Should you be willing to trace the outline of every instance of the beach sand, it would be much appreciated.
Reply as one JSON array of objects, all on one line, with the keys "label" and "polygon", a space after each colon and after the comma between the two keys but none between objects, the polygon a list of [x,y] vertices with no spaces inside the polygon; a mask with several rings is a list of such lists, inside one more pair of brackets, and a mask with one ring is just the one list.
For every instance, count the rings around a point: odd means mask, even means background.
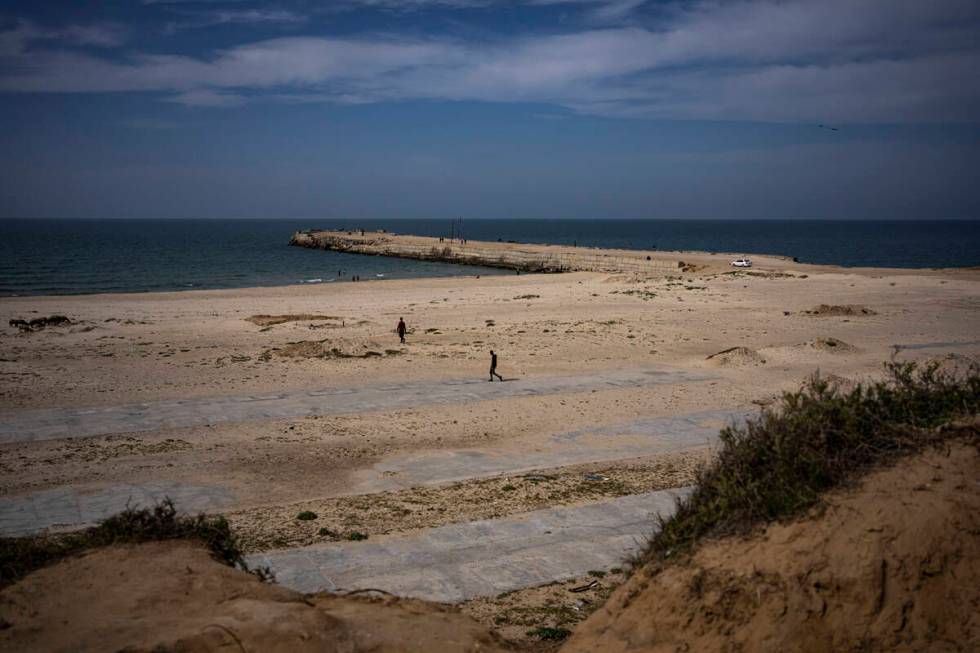
[{"label": "beach sand", "polygon": [[[466,277],[145,294],[0,299],[1,322],[61,314],[73,323],[24,333],[6,325],[0,333],[0,420],[16,420],[37,410],[94,408],[155,401],[257,396],[320,389],[381,388],[381,395],[398,396],[398,383],[424,387],[452,380],[487,381],[490,348],[499,353],[499,372],[507,379],[591,378],[617,370],[667,370],[691,375],[675,382],[619,387],[600,385],[584,391],[473,397],[450,403],[415,401],[415,405],[234,421],[40,441],[9,438],[0,445],[0,498],[11,499],[70,487],[83,494],[120,486],[162,482],[221,488],[222,505],[250,552],[344,539],[356,531],[375,540],[417,529],[686,485],[711,452],[703,447],[615,459],[615,454],[541,466],[547,482],[526,483],[527,470],[475,473],[469,478],[394,487],[400,464],[452,452],[481,452],[514,458],[544,456],[568,433],[598,432],[581,441],[581,448],[601,447],[603,428],[708,411],[754,411],[816,372],[842,382],[882,376],[885,361],[934,361],[953,366],[980,357],[980,271],[845,270],[770,259],[748,271],[732,271],[719,256],[684,254],[698,263],[698,271],[658,277],[582,272],[563,274]],[[394,328],[401,316],[409,326],[406,345],[400,345]],[[296,521],[303,509],[319,513],[316,522]],[[610,483],[582,484],[586,474],[598,474]]]},{"label": "beach sand", "polygon": [[[722,270],[647,279],[596,273],[452,278],[168,293],[0,299],[0,320],[66,314],[74,324],[25,333],[6,327],[0,335],[0,417],[14,417],[36,409],[108,406],[160,400],[253,395],[318,388],[357,388],[397,383],[487,378],[490,348],[500,355],[499,372],[509,379],[586,375],[627,368],[680,370],[700,374],[703,380],[553,394],[291,418],[236,422],[39,442],[6,442],[0,449],[0,493],[9,496],[70,484],[132,483],[153,480],[218,483],[230,489],[233,509],[271,506],[339,495],[359,471],[393,456],[477,447],[530,452],[556,434],[659,416],[683,415],[708,409],[752,409],[815,372],[851,380],[880,375],[884,360],[943,360],[980,354],[980,272],[851,271],[779,262],[779,269],[733,272]],[[394,330],[400,316],[410,326],[406,345],[400,345]]]}]

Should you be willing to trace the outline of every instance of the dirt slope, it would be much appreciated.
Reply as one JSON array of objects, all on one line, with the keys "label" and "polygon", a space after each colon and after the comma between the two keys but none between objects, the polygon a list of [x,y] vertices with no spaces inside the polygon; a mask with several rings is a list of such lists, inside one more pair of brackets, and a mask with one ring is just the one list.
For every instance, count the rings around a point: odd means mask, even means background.
[{"label": "dirt slope", "polygon": [[844,651],[980,651],[980,456],[975,448],[957,443],[947,451],[925,453],[867,477],[858,488],[829,495],[826,506],[804,520],[772,526],[747,539],[728,538],[703,547],[689,560],[666,566],[651,563],[616,591],[604,607],[581,625],[562,652],[777,651],[835,652]]},{"label": "dirt slope", "polygon": [[[980,651],[980,455],[974,447],[956,443],[947,450],[929,452],[869,476],[856,488],[829,495],[825,507],[796,522],[771,526],[746,539],[729,538],[702,547],[691,559],[664,566],[648,565],[615,592],[606,605],[581,625],[562,651],[644,652],[677,651]],[[43,569],[0,592],[0,651],[177,651],[468,652],[505,650],[497,638],[457,611],[415,601],[302,596],[217,563],[204,550],[183,542],[103,548]]]},{"label": "dirt slope", "polygon": [[435,605],[409,600],[380,600],[328,597],[305,597],[290,590],[259,582],[255,577],[215,562],[205,550],[185,543],[154,543],[103,548],[39,571],[0,592],[0,651],[144,651],[165,652],[244,651],[276,653],[315,651],[320,653],[491,652],[503,650],[497,640],[470,618]]}]

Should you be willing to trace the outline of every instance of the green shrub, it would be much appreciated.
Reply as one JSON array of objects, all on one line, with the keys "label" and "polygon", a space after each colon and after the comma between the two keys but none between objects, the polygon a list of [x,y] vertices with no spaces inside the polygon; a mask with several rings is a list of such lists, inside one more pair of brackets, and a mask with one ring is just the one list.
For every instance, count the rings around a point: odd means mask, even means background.
[{"label": "green shrub", "polygon": [[936,364],[920,367],[910,363],[886,365],[888,376],[885,381],[859,385],[847,391],[815,375],[797,392],[785,393],[779,403],[741,426],[729,426],[720,431],[721,446],[717,461],[699,472],[695,492],[680,503],[674,516],[662,521],[646,555],[661,558],[689,549],[702,538],[744,532],[756,525],[798,514],[815,504],[824,491],[846,483],[864,471],[947,439],[948,433],[938,427],[958,417],[980,414],[980,369],[974,364],[965,374],[942,373]]},{"label": "green shrub", "polygon": [[565,628],[543,627],[539,627],[526,632],[530,636],[535,636],[542,640],[563,640],[571,635],[571,631]]},{"label": "green shrub", "polygon": [[317,514],[311,511],[302,511],[297,515],[296,519],[303,521],[309,521],[317,519]]},{"label": "green shrub", "polygon": [[[12,538],[0,538],[0,587],[13,583],[30,572],[86,550],[114,544],[172,540],[194,540],[203,543],[220,562],[249,571],[239,543],[225,518],[220,516],[189,516],[179,515],[171,499],[166,499],[155,507],[138,509],[130,508],[104,520],[94,527],[73,533]],[[270,576],[266,569],[253,570],[262,579]]]}]

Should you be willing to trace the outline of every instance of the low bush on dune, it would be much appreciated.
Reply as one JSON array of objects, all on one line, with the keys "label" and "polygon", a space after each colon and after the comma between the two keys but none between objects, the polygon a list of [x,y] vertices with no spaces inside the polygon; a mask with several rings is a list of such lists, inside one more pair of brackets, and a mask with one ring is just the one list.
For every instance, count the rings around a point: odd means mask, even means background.
[{"label": "low bush on dune", "polygon": [[[81,531],[57,535],[44,535],[14,538],[0,538],[0,587],[11,584],[31,572],[67,557],[98,547],[117,544],[172,540],[188,540],[201,542],[210,550],[214,558],[230,566],[236,566],[249,572],[241,548],[226,519],[220,516],[209,517],[204,515],[191,516],[179,515],[171,499],[167,499],[153,508],[130,508],[101,522],[97,526]],[[261,578],[265,578],[269,572],[259,569],[254,572]]]},{"label": "low bush on dune", "polygon": [[812,377],[800,391],[784,394],[781,401],[740,426],[728,426],[720,432],[721,449],[715,462],[699,472],[696,489],[669,519],[663,521],[646,554],[647,558],[663,558],[688,550],[702,538],[747,532],[752,526],[799,514],[817,503],[821,493],[855,479],[863,472],[965,432],[975,441],[979,440],[976,420],[962,428],[949,428],[950,421],[980,414],[980,367],[974,364],[961,373],[942,371],[939,366],[890,363],[886,380],[856,386],[846,391],[819,376]]}]

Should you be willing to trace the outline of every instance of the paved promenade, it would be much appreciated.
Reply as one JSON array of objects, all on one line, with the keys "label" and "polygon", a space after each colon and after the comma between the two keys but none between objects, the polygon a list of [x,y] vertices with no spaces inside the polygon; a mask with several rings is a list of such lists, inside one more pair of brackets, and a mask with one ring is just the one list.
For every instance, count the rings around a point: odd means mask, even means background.
[{"label": "paved promenade", "polygon": [[[552,436],[544,445],[535,445],[534,451],[520,450],[467,449],[406,454],[384,459],[371,467],[354,472],[342,495],[360,495],[540,470],[585,463],[620,460],[674,452],[716,444],[719,427],[745,419],[747,411],[702,411],[680,416],[653,418],[567,432]],[[19,496],[0,499],[0,536],[14,536],[40,532],[50,528],[72,529],[85,527],[128,506],[150,506],[169,496],[180,511],[188,513],[212,512],[236,506],[234,497],[219,485],[188,485],[168,480],[139,484],[114,484],[94,490],[87,487],[67,486]]]},{"label": "paved promenade", "polygon": [[621,565],[629,554],[640,551],[657,526],[656,514],[667,516],[675,510],[675,499],[690,492],[686,488],[629,496],[582,506],[541,510],[505,518],[449,525],[374,542],[354,542],[276,551],[247,557],[251,566],[270,566],[279,584],[303,592],[379,589],[398,595],[442,602],[456,602],[578,577],[592,570],[606,570]]},{"label": "paved promenade", "polygon": [[648,369],[620,369],[587,374],[533,378],[491,383],[483,379],[461,379],[418,381],[362,387],[296,391],[252,396],[198,398],[85,408],[51,409],[27,411],[0,418],[0,444],[13,442],[75,438],[114,433],[143,432],[169,428],[200,426],[217,423],[296,418],[302,416],[394,410],[428,405],[461,403],[521,396],[537,396],[704,380],[706,375],[676,370]]}]

